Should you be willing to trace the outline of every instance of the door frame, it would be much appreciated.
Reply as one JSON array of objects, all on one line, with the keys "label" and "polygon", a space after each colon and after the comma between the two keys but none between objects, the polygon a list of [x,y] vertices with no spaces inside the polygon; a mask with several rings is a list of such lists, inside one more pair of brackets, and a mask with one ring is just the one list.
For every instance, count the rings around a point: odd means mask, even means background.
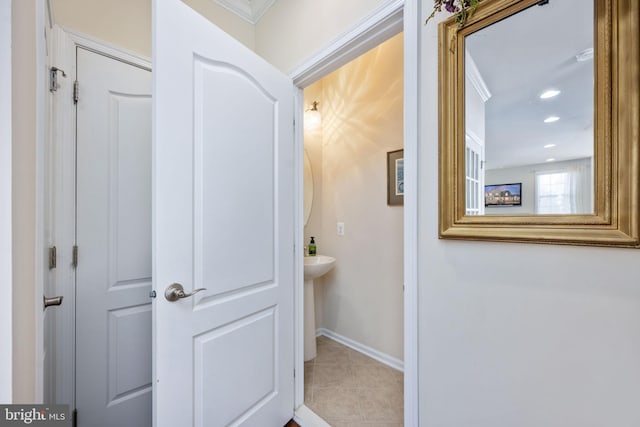
[{"label": "door frame", "polygon": [[[395,35],[404,31],[404,169],[406,183],[404,199],[404,425],[418,425],[419,416],[418,383],[418,188],[418,159],[420,32],[422,25],[420,2],[400,0],[390,0],[372,12],[349,31],[336,39],[289,74],[297,88],[295,101],[296,123],[303,124],[303,89]],[[296,258],[295,315],[295,372],[304,372],[304,320],[303,265],[304,230],[303,213],[303,127],[299,124],[296,128],[295,148],[297,205],[295,254]],[[304,375],[296,375],[294,403],[297,421],[314,425],[313,413],[304,405]]]},{"label": "door frame", "polygon": [[12,380],[13,376],[13,335],[12,310],[13,286],[12,263],[12,60],[12,0],[0,0],[0,287],[3,297],[0,301],[0,340],[3,344],[3,350],[0,354],[0,402],[12,402],[13,394]]},{"label": "door frame", "polygon": [[50,198],[51,202],[45,216],[52,225],[51,242],[57,249],[57,267],[51,272],[56,295],[64,295],[64,304],[57,308],[55,331],[55,372],[49,372],[45,375],[55,375],[55,393],[56,403],[68,403],[75,409],[75,270],[73,266],[72,248],[75,243],[75,216],[76,196],[75,191],[76,169],[76,122],[75,105],[73,101],[73,84],[77,76],[76,57],[76,49],[81,48],[136,66],[151,70],[151,60],[89,36],[55,25],[52,32],[53,38],[52,63],[66,72],[67,78],[57,75],[60,86],[53,99],[52,147],[50,151],[50,182],[52,182]]},{"label": "door frame", "polygon": [[[28,46],[29,40],[13,40],[13,45],[6,50],[8,57],[0,56],[6,74],[2,74],[4,83],[9,85],[6,101],[8,101],[9,113],[3,118],[8,120],[7,124],[9,149],[7,158],[10,164],[6,171],[11,175],[16,169],[12,159],[12,151],[15,145],[13,140],[11,123],[15,98],[10,98],[19,88],[15,86],[15,80],[19,80],[23,87],[28,78],[34,77],[35,98],[27,101],[27,105],[33,106],[34,118],[33,162],[21,165],[28,173],[32,172],[33,182],[31,203],[29,207],[33,207],[33,239],[25,243],[29,250],[17,256],[23,267],[33,268],[33,282],[15,284],[15,270],[11,264],[15,258],[13,240],[14,231],[11,212],[6,221],[11,230],[5,241],[9,246],[9,252],[3,261],[10,263],[6,272],[10,275],[4,283],[10,288],[5,291],[5,300],[9,305],[4,315],[10,317],[7,325],[11,328],[7,343],[9,351],[7,363],[10,371],[8,378],[10,397],[14,394],[16,376],[29,383],[22,390],[23,394],[32,396],[35,403],[43,401],[44,377],[44,357],[42,296],[46,278],[45,269],[47,235],[46,208],[47,150],[49,99],[47,90],[48,40],[51,18],[48,0],[33,0],[33,26],[35,46]],[[15,69],[11,56],[11,51],[17,49],[34,49],[34,74],[21,79],[12,74]],[[23,335],[25,340],[32,340],[27,345],[22,355],[33,354],[34,358],[23,363],[13,363],[16,357],[15,348],[11,343],[16,335]],[[11,211],[13,195],[26,189],[20,186],[21,179],[16,180],[10,175],[6,182],[9,193],[9,200],[6,206]],[[6,0],[1,10],[3,14],[8,12],[7,29],[9,43],[13,37],[12,30],[15,4]],[[13,304],[12,296],[21,285],[25,286],[23,292],[30,302]],[[27,192],[32,191],[27,186]]]}]

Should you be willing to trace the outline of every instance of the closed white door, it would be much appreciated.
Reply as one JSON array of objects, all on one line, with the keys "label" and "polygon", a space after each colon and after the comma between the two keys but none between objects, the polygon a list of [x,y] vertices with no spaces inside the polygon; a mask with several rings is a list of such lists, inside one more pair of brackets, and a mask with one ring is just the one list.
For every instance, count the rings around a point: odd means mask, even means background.
[{"label": "closed white door", "polygon": [[[154,302],[154,425],[158,427],[195,426],[282,426],[293,416],[293,339],[294,327],[293,304],[294,264],[293,86],[291,80],[178,0],[154,0],[154,66],[154,288],[158,294]],[[185,298],[170,302],[164,295],[167,287],[176,282],[184,288]],[[207,288],[191,296],[185,296],[200,288]]]},{"label": "closed white door", "polygon": [[78,412],[78,426],[121,427],[137,427],[152,426],[151,348],[151,230],[151,72],[78,47],[77,54],[77,77],[79,84],[79,99],[77,105],[77,218],[76,241],[78,248],[78,262],[76,272],[76,405]]}]

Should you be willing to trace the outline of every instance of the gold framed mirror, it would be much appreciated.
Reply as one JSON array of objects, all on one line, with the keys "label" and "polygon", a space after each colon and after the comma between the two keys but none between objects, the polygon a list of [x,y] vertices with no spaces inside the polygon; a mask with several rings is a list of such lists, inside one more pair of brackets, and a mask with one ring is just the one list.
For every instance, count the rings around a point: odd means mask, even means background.
[{"label": "gold framed mirror", "polygon": [[[562,12],[570,0],[484,0],[461,28],[453,17],[439,24],[439,237],[445,239],[485,240],[640,248],[640,3],[636,0],[592,0],[593,8],[582,13],[582,20],[575,17],[576,8],[583,9],[592,2],[577,0],[572,13]],[[544,128],[525,127],[524,122],[540,122]],[[580,149],[568,148],[572,140],[581,140]],[[559,159],[551,157],[549,147],[559,154]],[[566,132],[572,122],[573,133]],[[535,146],[526,145],[529,139]]]}]

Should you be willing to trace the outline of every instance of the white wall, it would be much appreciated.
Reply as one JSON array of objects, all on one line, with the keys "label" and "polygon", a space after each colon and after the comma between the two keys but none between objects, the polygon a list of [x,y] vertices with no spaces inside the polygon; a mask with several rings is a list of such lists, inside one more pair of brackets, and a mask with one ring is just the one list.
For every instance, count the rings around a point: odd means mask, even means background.
[{"label": "white wall", "polygon": [[[85,34],[114,45],[150,58],[151,54],[151,38],[152,26],[151,22],[152,0],[52,0],[53,16],[56,24]],[[210,0],[183,0],[190,6],[251,49],[254,49],[254,27],[247,22]]]},{"label": "white wall", "polygon": [[35,0],[24,0],[12,2],[12,92],[21,96],[12,96],[12,216],[13,324],[13,402],[33,402],[35,398],[35,302],[36,214],[36,128],[36,35]]},{"label": "white wall", "polygon": [[151,57],[151,0],[112,0],[108,1],[96,0],[50,0],[52,4],[54,22],[62,26],[91,36],[148,57]]},{"label": "white wall", "polygon": [[[470,89],[465,91],[465,127],[467,132],[470,132],[481,141],[484,146],[485,138],[485,102],[478,91],[474,86],[469,76],[465,76],[465,87]],[[471,57],[468,54],[467,57]]]},{"label": "white wall", "polygon": [[[535,176],[537,172],[570,170],[575,167],[582,165],[591,169],[591,158],[558,162],[554,162],[509,168],[485,170],[485,185],[493,185],[515,183],[522,183],[522,191],[521,206],[506,207],[485,207],[485,214],[492,215],[503,214],[503,215],[526,214],[531,214],[535,213]],[[593,187],[585,190],[593,195]],[[588,197],[588,201],[587,206],[591,206],[591,201],[592,197]]]},{"label": "white wall", "polygon": [[0,352],[0,403],[12,403],[12,363],[13,359],[12,326],[12,284],[12,163],[12,113],[11,109],[12,95],[11,39],[12,35],[11,8],[11,0],[0,0],[0,294],[4,296],[0,300],[0,340],[2,344]]},{"label": "white wall", "polygon": [[[315,283],[317,326],[325,328],[400,360],[403,356],[403,206],[387,206],[387,152],[403,148],[403,38],[400,34],[322,79],[322,94],[319,107],[322,115],[322,133],[321,138],[322,158],[321,203],[314,203],[313,211],[314,219],[305,230],[305,244],[311,235],[315,236],[319,253],[337,257],[336,268]],[[336,236],[336,222],[345,223],[345,236]],[[310,138],[308,151],[317,150],[317,139]],[[306,92],[307,103],[312,101]],[[319,213],[319,223],[314,222]]]},{"label": "white wall", "polygon": [[385,2],[385,0],[278,0],[265,14],[256,25],[255,34],[255,51],[271,63],[284,72],[288,72],[308,59],[312,54],[328,45],[331,41],[350,29],[355,23]]},{"label": "white wall", "polygon": [[[420,417],[422,426],[527,427],[640,426],[640,362],[640,252],[635,250],[545,245],[446,241],[438,239],[438,186],[438,129],[437,24],[433,21],[422,28],[421,128],[419,164],[419,327]],[[428,16],[428,7],[424,7],[423,16]]]}]

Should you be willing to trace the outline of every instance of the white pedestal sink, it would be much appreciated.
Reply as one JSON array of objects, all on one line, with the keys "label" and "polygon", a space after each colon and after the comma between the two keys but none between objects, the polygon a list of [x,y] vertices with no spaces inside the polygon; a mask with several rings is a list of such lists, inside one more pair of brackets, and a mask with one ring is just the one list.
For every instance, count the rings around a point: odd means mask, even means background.
[{"label": "white pedestal sink", "polygon": [[330,271],[334,266],[336,259],[333,257],[322,255],[304,257],[304,346],[304,360],[307,361],[315,358],[317,353],[315,335],[316,335],[315,316],[314,293],[314,279],[320,277]]}]

